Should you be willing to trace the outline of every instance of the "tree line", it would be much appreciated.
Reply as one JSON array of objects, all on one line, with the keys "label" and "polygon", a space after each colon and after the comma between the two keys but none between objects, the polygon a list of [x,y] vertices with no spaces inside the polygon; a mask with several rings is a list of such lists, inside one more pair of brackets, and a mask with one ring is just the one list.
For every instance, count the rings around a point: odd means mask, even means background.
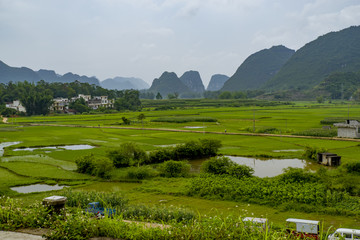
[{"label": "tree line", "polygon": [[[49,113],[54,98],[58,98],[60,97],[69,99],[77,96],[80,94],[95,96],[108,96],[108,99],[115,99],[114,108],[119,111],[128,110],[135,111],[141,109],[141,103],[139,97],[139,91],[135,90],[109,90],[93,84],[83,83],[77,81],[69,83],[61,83],[57,82],[53,83],[49,83],[42,80],[36,83],[31,83],[26,81],[22,82],[15,82],[17,83],[10,82],[6,84],[2,83],[0,85],[0,113],[4,115],[9,115],[16,114],[16,110],[5,108],[5,103],[12,102],[15,100],[19,100],[25,108],[27,115],[44,115]],[[84,105],[84,101],[81,100],[71,105],[73,106]],[[85,111],[90,110],[87,108],[79,108]]]}]

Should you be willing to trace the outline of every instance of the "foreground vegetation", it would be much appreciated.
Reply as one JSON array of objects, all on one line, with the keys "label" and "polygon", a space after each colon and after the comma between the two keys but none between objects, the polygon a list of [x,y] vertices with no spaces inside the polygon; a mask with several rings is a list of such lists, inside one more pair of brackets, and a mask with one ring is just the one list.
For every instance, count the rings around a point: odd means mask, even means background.
[{"label": "foreground vegetation", "polygon": [[[82,208],[66,207],[66,217],[62,214],[56,214],[50,209],[44,208],[39,201],[28,206],[21,201],[10,198],[1,198],[0,200],[2,207],[0,210],[0,229],[9,230],[14,230],[18,228],[36,228],[40,227],[50,229],[43,235],[47,239],[88,239],[92,237],[108,237],[126,239],[280,239],[284,238],[289,239],[299,239],[296,237],[288,234],[285,228],[281,228],[271,225],[266,225],[265,229],[247,222],[243,222],[241,216],[231,216],[223,217],[219,216],[209,217],[196,217],[188,213],[177,210],[170,210],[166,208],[161,209],[155,208],[144,210],[138,207],[127,208],[120,214],[109,216],[105,214],[104,218],[97,218],[91,214],[84,212]],[[128,219],[134,219],[149,220],[146,216],[146,211],[153,215],[157,216],[161,221],[160,225],[154,222],[150,225],[146,225],[142,222],[125,220]],[[100,196],[103,202],[111,202],[118,206],[124,207],[124,199],[117,198],[110,194]],[[81,199],[90,195],[82,194],[72,195],[68,195],[70,205],[81,205]],[[327,239],[328,232],[321,229],[319,239]]]}]

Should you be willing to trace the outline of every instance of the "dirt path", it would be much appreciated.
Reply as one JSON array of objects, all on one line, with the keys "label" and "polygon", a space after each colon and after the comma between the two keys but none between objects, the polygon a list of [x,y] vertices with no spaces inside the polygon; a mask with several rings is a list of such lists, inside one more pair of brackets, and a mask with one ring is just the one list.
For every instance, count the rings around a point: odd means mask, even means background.
[{"label": "dirt path", "polygon": [[6,124],[7,123],[9,122],[7,122],[8,118],[1,116],[0,117],[2,117],[2,122]]},{"label": "dirt path", "polygon": [[30,240],[39,240],[43,239],[42,236],[25,233],[15,232],[4,231],[0,231],[0,239],[5,240],[25,240],[23,239]]},{"label": "dirt path", "polygon": [[343,138],[335,137],[319,137],[309,136],[287,135],[275,134],[253,133],[241,133],[221,132],[203,131],[189,130],[177,129],[155,128],[149,128],[131,127],[127,127],[105,126],[95,126],[73,125],[50,124],[39,124],[31,123],[30,126],[45,126],[68,127],[89,128],[112,129],[121,129],[134,130],[157,131],[180,132],[196,133],[207,134],[211,134],[234,135],[251,136],[274,137],[279,137],[294,138],[313,139],[332,140],[341,141],[345,141],[360,142],[360,139]]}]

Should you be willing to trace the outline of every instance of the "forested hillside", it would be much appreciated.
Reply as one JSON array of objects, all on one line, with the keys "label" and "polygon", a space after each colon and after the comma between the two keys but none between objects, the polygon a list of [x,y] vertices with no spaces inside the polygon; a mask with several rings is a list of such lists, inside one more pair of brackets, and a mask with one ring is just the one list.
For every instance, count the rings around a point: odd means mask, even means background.
[{"label": "forested hillside", "polygon": [[276,90],[283,89],[309,89],[319,84],[330,74],[336,72],[357,72],[360,68],[360,26],[356,26],[345,29],[338,32],[333,32],[326,34],[307,44],[298,50],[273,78],[268,81],[263,88]]},{"label": "forested hillside", "polygon": [[349,99],[360,100],[360,72],[348,72],[344,73],[338,72],[340,73],[335,73],[331,74],[322,82],[314,88],[314,92],[315,92],[317,96],[322,95],[331,99]]},{"label": "forested hillside", "polygon": [[234,91],[247,90],[258,89],[278,72],[283,65],[285,64],[294,53],[295,51],[287,48],[283,46],[274,46],[269,49],[265,49],[255,53],[249,56],[240,66],[232,77],[225,82],[222,91]]}]

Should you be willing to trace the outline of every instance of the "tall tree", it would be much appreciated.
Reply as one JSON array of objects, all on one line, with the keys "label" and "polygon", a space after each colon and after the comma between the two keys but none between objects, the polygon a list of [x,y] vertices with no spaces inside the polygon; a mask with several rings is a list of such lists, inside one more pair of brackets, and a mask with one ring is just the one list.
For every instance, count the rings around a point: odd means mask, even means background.
[{"label": "tall tree", "polygon": [[162,95],[161,95],[159,91],[156,96],[156,99],[159,100],[163,99]]}]

